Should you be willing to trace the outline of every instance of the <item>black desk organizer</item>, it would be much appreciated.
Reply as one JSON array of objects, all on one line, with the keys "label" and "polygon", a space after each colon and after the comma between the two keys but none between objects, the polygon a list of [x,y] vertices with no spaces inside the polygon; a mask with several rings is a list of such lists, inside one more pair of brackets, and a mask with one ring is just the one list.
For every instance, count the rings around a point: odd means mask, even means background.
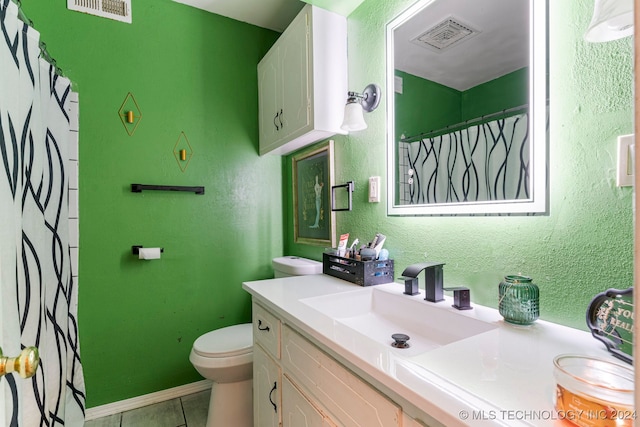
[{"label": "black desk organizer", "polygon": [[363,286],[368,286],[394,282],[394,260],[388,260],[359,261],[355,259],[341,257],[324,253],[323,256],[323,273]]}]

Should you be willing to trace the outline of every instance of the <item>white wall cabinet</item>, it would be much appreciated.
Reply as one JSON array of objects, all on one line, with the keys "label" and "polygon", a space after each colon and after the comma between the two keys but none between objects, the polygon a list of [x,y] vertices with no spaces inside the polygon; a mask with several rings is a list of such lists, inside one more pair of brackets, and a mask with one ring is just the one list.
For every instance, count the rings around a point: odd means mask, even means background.
[{"label": "white wall cabinet", "polygon": [[306,5],[272,47],[258,65],[259,120],[260,156],[268,153],[284,155],[312,143],[339,133],[345,133],[340,129],[347,95],[347,29],[345,17],[311,5]]},{"label": "white wall cabinet", "polygon": [[401,407],[356,375],[261,306],[253,303],[254,338],[254,427],[276,427],[281,423],[282,427],[335,427],[339,426],[360,427],[401,427],[411,419],[402,413]]}]

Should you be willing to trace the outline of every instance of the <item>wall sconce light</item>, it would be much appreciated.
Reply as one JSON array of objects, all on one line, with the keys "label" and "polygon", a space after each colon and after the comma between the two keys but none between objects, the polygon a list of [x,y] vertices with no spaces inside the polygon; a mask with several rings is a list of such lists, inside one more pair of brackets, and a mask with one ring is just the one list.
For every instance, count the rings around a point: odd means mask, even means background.
[{"label": "wall sconce light", "polygon": [[593,17],[584,36],[585,40],[589,42],[605,42],[614,40],[633,35],[634,28],[633,0],[595,0]]},{"label": "wall sconce light", "polygon": [[357,131],[366,129],[367,125],[363,116],[363,111],[370,112],[376,109],[379,105],[381,94],[379,86],[375,84],[368,84],[365,88],[362,94],[354,92],[348,92],[348,98],[345,106],[344,119],[341,129],[348,131]]}]

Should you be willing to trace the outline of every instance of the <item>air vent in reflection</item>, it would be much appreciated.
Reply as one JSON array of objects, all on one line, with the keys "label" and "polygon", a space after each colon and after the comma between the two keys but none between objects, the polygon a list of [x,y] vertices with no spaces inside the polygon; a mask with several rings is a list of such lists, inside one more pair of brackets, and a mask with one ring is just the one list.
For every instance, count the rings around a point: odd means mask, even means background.
[{"label": "air vent in reflection", "polygon": [[449,17],[424,32],[417,37],[411,40],[414,43],[433,50],[439,52],[451,47],[471,38],[481,32],[468,25],[463,23],[458,19],[450,15]]}]

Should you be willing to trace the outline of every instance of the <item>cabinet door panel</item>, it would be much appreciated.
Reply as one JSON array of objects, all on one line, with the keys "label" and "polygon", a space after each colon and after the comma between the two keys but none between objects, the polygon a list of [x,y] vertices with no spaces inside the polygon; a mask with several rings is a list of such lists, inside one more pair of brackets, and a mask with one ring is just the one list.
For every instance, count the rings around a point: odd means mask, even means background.
[{"label": "cabinet door panel", "polygon": [[330,424],[325,424],[322,414],[296,389],[285,376],[283,379],[283,427],[324,427]]},{"label": "cabinet door panel", "polygon": [[268,147],[280,138],[283,134],[280,116],[282,93],[278,93],[282,88],[279,79],[279,49],[272,49],[263,59],[258,66],[259,94],[259,128],[261,145]]},{"label": "cabinet door panel", "polygon": [[253,403],[254,409],[254,427],[278,427],[280,422],[281,404],[282,400],[281,393],[281,372],[279,367],[267,354],[259,345],[254,345],[253,375],[254,395]]},{"label": "cabinet door panel", "polygon": [[402,425],[400,407],[394,403],[318,348],[288,327],[283,326],[282,355],[282,365],[284,373],[292,378],[313,400],[318,402],[319,407],[326,409],[337,423],[346,427],[398,427]]},{"label": "cabinet door panel", "polygon": [[280,55],[281,61],[283,97],[282,102],[284,130],[285,137],[298,133],[309,125],[311,120],[310,113],[310,58],[308,33],[309,17],[307,13],[304,17],[297,18],[288,29],[287,37],[280,46]]}]

